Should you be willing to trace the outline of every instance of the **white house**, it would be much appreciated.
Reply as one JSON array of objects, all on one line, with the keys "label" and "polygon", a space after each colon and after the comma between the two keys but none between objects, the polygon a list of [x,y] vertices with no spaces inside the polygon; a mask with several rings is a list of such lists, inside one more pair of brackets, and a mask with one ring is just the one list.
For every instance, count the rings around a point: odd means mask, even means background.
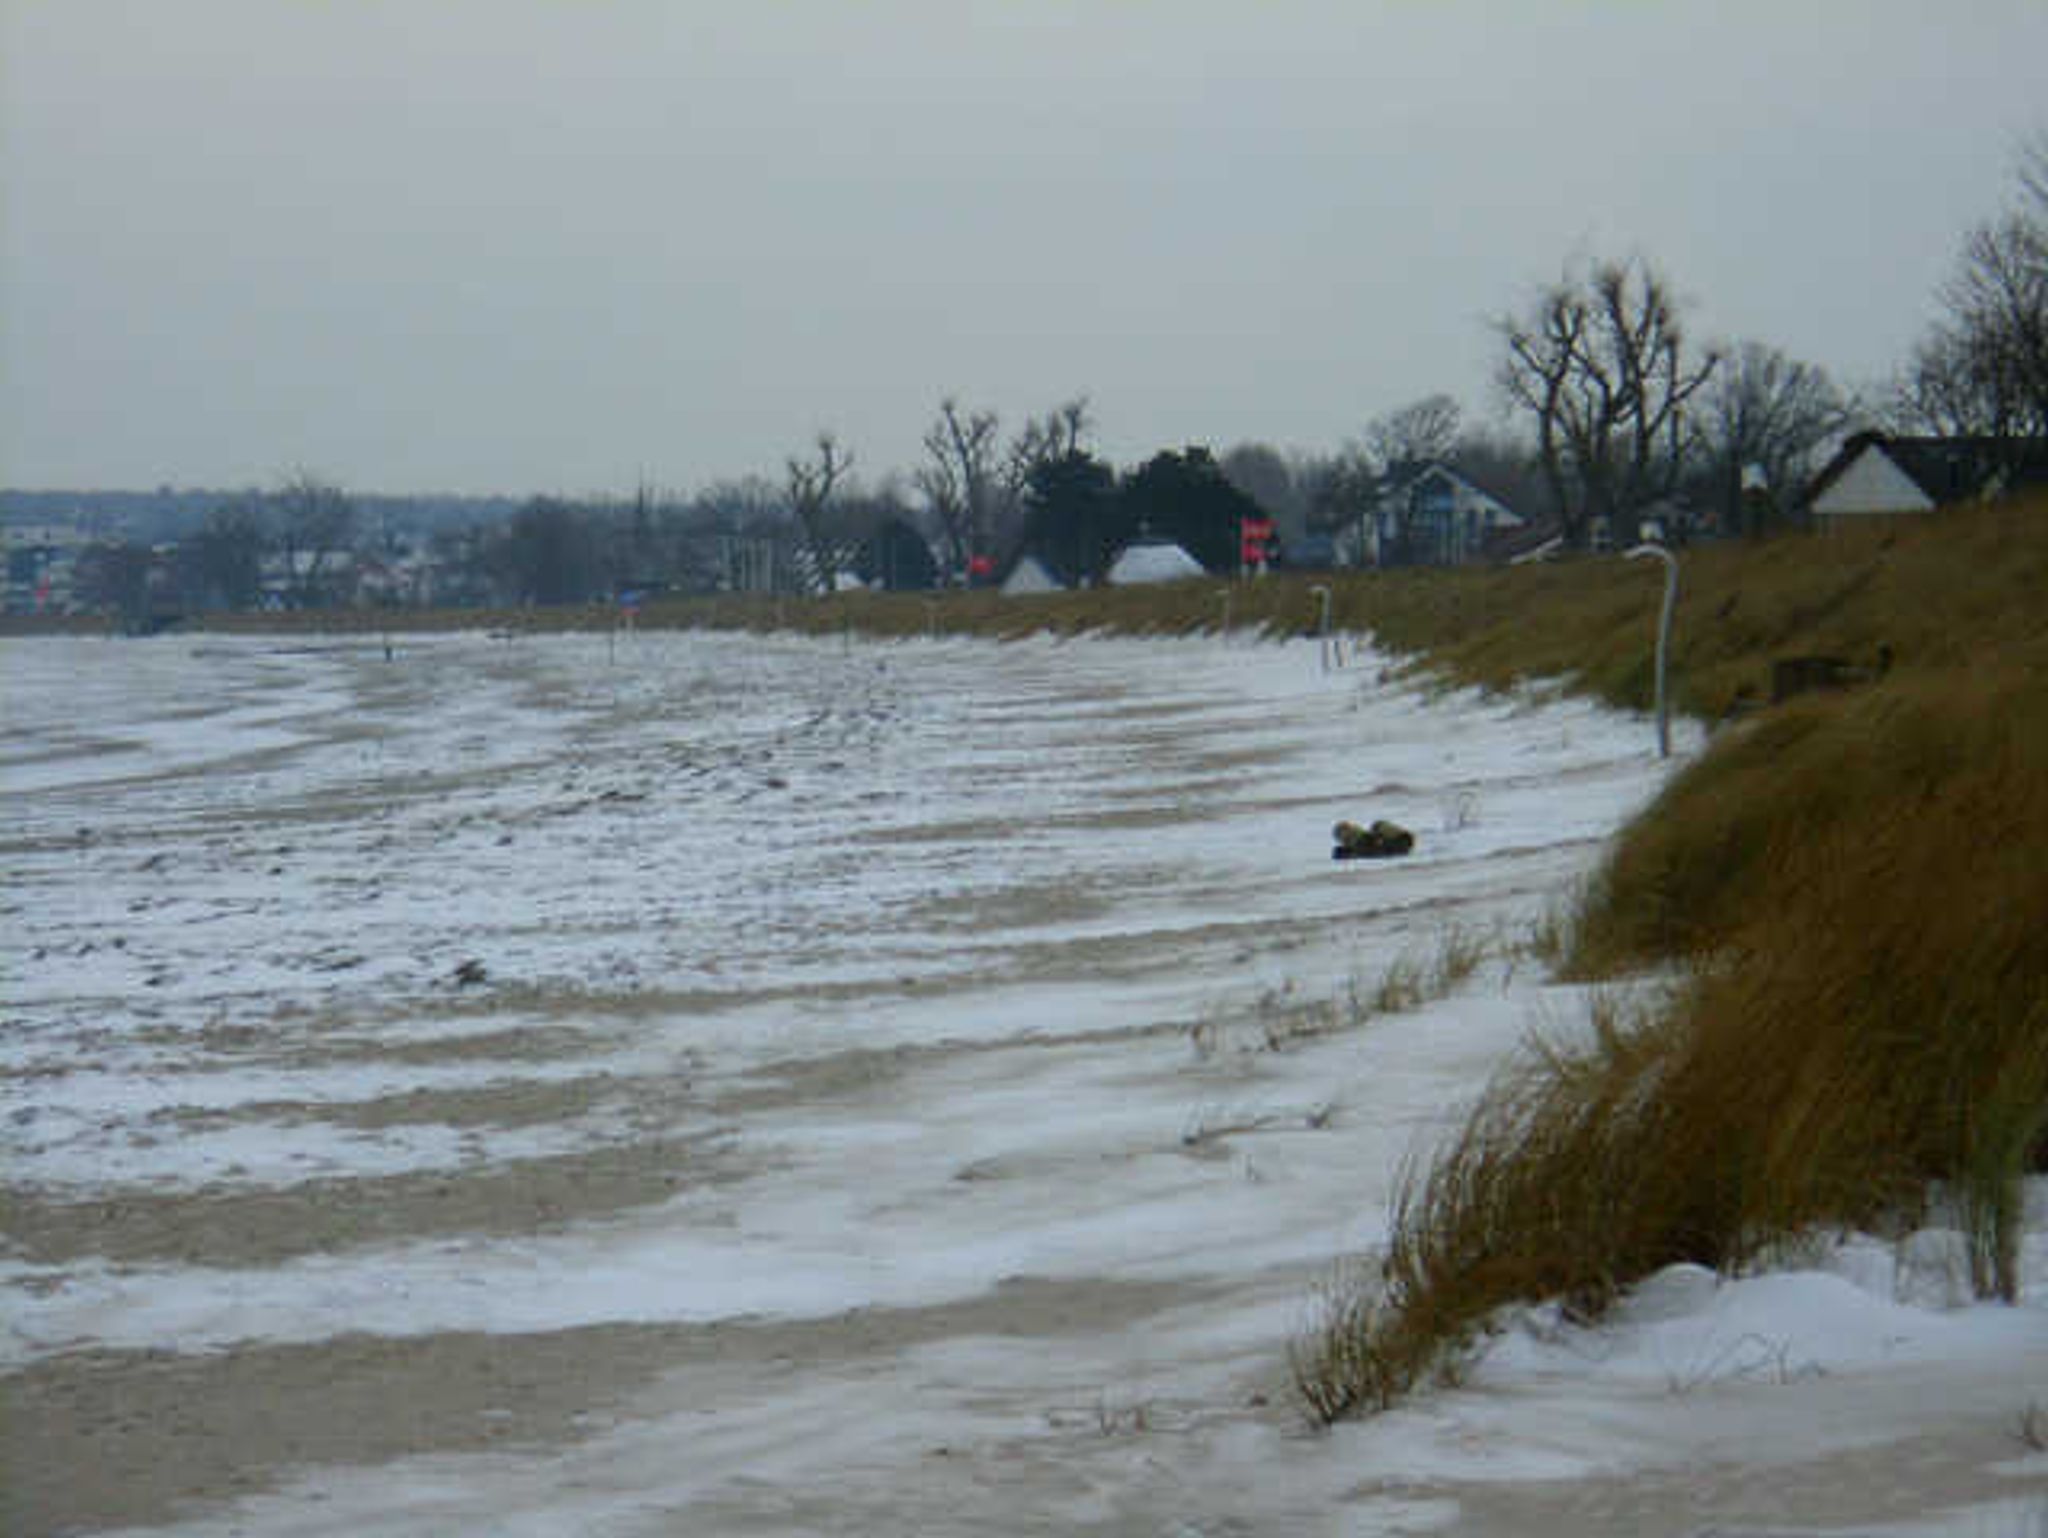
[{"label": "white house", "polygon": [[1494,535],[1523,527],[1526,521],[1501,501],[1447,465],[1432,461],[1397,469],[1384,478],[1371,512],[1352,530],[1344,553],[1352,563],[1380,566],[1414,564],[1456,564],[1477,558]]},{"label": "white house", "polygon": [[1994,498],[2020,486],[2048,482],[2048,439],[1904,437],[1866,431],[1850,438],[1808,487],[1806,507],[1820,529],[1853,527],[1863,520],[1926,513],[1941,505]]}]

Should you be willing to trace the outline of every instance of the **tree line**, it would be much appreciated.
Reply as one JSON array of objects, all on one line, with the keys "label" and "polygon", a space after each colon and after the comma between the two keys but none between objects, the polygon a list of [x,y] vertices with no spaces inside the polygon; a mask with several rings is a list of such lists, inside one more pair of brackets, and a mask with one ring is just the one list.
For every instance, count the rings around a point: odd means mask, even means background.
[{"label": "tree line", "polygon": [[[1576,548],[1632,534],[1631,523],[1653,509],[1710,514],[1728,532],[1759,536],[1797,522],[1801,489],[1823,452],[1860,421],[1903,431],[2019,441],[2048,435],[2048,134],[2022,152],[2012,206],[1967,232],[1951,275],[1935,296],[1937,317],[1888,386],[1858,397],[1818,367],[1761,340],[1698,343],[1668,275],[1643,255],[1585,260],[1491,323],[1506,426],[1472,427],[1449,395],[1429,394],[1376,417],[1346,446],[1321,454],[1242,442],[1219,455],[1201,444],[1165,450],[1124,471],[1103,458],[1089,399],[1079,393],[1006,431],[996,409],[943,396],[923,432],[918,464],[863,482],[851,451],[829,430],[789,455],[775,472],[715,483],[684,496],[643,485],[622,499],[529,498],[505,517],[422,532],[370,517],[341,488],[310,473],[217,507],[168,555],[114,541],[96,547],[79,580],[92,602],[124,612],[152,601],[190,610],[363,601],[557,605],[638,590],[818,592],[854,581],[900,588],[987,582],[1025,555],[1063,585],[1099,582],[1119,549],[1146,534],[1177,542],[1215,572],[1238,566],[1245,519],[1275,520],[1278,558],[1316,558],[1381,504],[1388,486],[1423,464],[1445,463]],[[1399,559],[1406,546],[1398,527],[1379,558]]]}]

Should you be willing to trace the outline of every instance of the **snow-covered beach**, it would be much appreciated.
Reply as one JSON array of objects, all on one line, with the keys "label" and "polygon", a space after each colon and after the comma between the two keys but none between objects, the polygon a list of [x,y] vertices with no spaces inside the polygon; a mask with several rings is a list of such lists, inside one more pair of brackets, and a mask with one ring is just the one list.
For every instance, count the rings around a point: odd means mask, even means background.
[{"label": "snow-covered beach", "polygon": [[[6,643],[0,1132],[10,1192],[1,1278],[11,1491],[19,1529],[278,1533],[1258,1532],[2037,1531],[2048,1460],[2022,1433],[2048,1417],[2048,1218],[2039,1189],[2021,1307],[1966,1306],[1947,1237],[1818,1245],[1795,1269],[1731,1282],[1681,1271],[1654,1278],[1596,1331],[1536,1309],[1506,1325],[1466,1382],[1372,1421],[1312,1434],[1289,1401],[1285,1353],[1334,1265],[1379,1243],[1401,1161],[1448,1125],[1529,1032],[1578,1030],[1584,998],[1546,978],[1529,938],[1664,775],[1647,725],[1576,702],[1420,692],[1366,651],[1329,670],[1315,645],[1223,641],[860,642],[649,633],[360,644],[207,637]],[[1371,1007],[1392,968],[1428,973],[1451,944],[1485,949],[1477,970],[1413,1009]],[[1331,863],[1330,826],[1386,816],[1419,834],[1408,860]]]}]

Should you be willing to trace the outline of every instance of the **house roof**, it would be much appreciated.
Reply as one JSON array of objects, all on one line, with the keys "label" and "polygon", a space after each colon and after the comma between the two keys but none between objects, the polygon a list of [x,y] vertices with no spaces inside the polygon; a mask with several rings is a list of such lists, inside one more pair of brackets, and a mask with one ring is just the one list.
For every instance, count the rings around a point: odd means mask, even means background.
[{"label": "house roof", "polygon": [[1441,460],[1429,460],[1403,464],[1393,467],[1382,480],[1379,493],[1382,500],[1407,494],[1432,479],[1440,479],[1490,507],[1500,517],[1520,522],[1525,521],[1509,504],[1468,475]]},{"label": "house roof", "polygon": [[1063,585],[1037,557],[1026,554],[1017,561],[1001,585],[1001,591],[1007,595],[1013,595],[1062,591]]},{"label": "house roof", "polygon": [[1851,436],[1807,487],[1804,500],[1810,505],[1834,484],[1867,452],[1878,452],[1935,504],[1952,503],[2029,485],[2048,484],[2048,438],[1904,436],[1868,431]]},{"label": "house roof", "polygon": [[1204,574],[1204,569],[1198,560],[1180,545],[1169,541],[1142,538],[1131,543],[1117,558],[1107,574],[1107,581],[1114,585],[1125,585],[1171,581]]}]

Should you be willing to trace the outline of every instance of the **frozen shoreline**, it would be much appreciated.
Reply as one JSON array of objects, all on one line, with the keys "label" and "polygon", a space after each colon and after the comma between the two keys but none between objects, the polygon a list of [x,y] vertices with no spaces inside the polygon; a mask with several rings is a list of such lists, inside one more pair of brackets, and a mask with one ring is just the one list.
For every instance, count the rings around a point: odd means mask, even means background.
[{"label": "frozen shoreline", "polygon": [[[1734,1428],[1800,1399],[1833,1418],[1779,1460],[1819,1462],[1945,1425],[1930,1400],[1979,1427],[2048,1397],[2048,1254],[2031,1244],[2021,1309],[1947,1308],[1937,1238],[1910,1287],[1855,1245],[1807,1273],[1717,1285],[1666,1277],[1592,1338],[1531,1321],[1501,1339],[1467,1389],[1313,1439],[1285,1404],[1284,1351],[1330,1263],[1376,1244],[1393,1173],[1530,1029],[1572,1030],[1581,1004],[1516,947],[1661,779],[1647,726],[1578,703],[1419,697],[1301,646],[1129,641],[869,644],[646,633],[609,655],[602,638],[424,638],[386,665],[373,648],[285,652],[262,641],[9,642],[10,732],[0,766],[7,911],[0,1123],[18,1218],[0,1269],[15,1403],[82,1406],[78,1425],[33,1426],[35,1519],[160,1523],[187,1509],[192,1532],[719,1532],[888,1529],[891,1512],[921,1531],[1487,1531],[1478,1480],[1594,1481],[1749,1446]],[[1449,997],[1371,1017],[1353,1001],[1398,960],[1424,964],[1453,930],[1486,941],[1490,958]],[[419,1423],[410,1438],[322,1419],[319,1388],[376,1365]],[[1379,868],[1329,862],[1330,823],[1388,815],[1422,836],[1415,858]],[[183,1385],[183,1428],[90,1417],[153,1359]],[[1982,1501],[2037,1497],[2048,1467],[1983,1458]],[[220,1445],[256,1383],[296,1430]],[[602,1382],[560,1364],[620,1331],[648,1332]],[[455,1363],[510,1376],[487,1392],[453,1385]]]}]

